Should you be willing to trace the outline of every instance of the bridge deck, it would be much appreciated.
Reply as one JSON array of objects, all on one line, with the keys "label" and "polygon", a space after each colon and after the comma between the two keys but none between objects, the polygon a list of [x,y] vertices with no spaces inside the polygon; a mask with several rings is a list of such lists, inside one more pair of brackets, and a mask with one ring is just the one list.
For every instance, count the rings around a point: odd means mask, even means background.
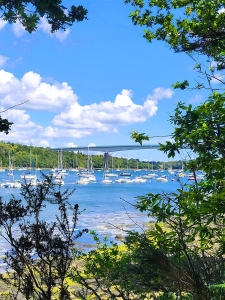
[{"label": "bridge deck", "polygon": [[159,147],[159,145],[116,145],[114,146],[94,146],[76,147],[57,148],[53,148],[50,150],[57,151],[75,151],[73,152],[82,151],[91,151],[110,152],[114,152],[132,150],[139,150],[154,149],[158,149]]}]

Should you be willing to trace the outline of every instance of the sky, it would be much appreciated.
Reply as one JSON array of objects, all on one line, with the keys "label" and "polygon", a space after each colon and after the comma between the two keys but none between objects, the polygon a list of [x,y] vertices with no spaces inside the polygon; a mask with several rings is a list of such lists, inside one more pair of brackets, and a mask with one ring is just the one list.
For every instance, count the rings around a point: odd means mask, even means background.
[{"label": "sky", "polygon": [[[133,7],[124,4],[122,0],[84,0],[66,1],[61,2],[66,6],[82,4],[88,11],[88,20],[73,25],[65,31],[61,31],[51,34],[49,26],[45,18],[41,19],[37,31],[31,34],[27,33],[19,22],[10,24],[0,19],[0,106],[1,116],[14,123],[9,134],[0,133],[0,140],[36,146],[53,148],[62,147],[120,145],[134,145],[129,133],[133,130],[155,137],[144,144],[158,144],[170,139],[173,128],[169,121],[169,117],[179,101],[189,104],[198,105],[204,100],[205,95],[200,91],[179,91],[172,88],[173,83],[187,79],[193,79],[196,74],[193,70],[195,64],[186,54],[176,54],[165,43],[157,41],[150,43],[143,38],[143,28],[133,25],[129,13]],[[165,154],[157,150],[140,150],[114,153],[112,155],[145,160],[168,160]]]}]

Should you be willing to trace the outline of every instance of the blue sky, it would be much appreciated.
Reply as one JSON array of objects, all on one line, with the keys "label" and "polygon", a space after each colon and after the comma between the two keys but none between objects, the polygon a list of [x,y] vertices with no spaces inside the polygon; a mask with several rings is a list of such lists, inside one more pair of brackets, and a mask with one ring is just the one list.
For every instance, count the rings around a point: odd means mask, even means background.
[{"label": "blue sky", "polygon": [[[161,42],[148,43],[143,37],[143,28],[134,26],[128,16],[132,8],[119,0],[79,0],[62,2],[66,6],[82,4],[88,11],[88,20],[75,24],[65,32],[50,33],[46,20],[42,19],[36,32],[32,34],[26,33],[19,22],[11,25],[0,20],[0,89],[1,111],[27,101],[24,105],[17,106],[2,113],[2,117],[7,118],[14,123],[11,132],[7,135],[0,133],[0,140],[45,147],[64,147],[96,145],[125,145],[134,144],[129,135],[132,130],[145,133],[151,136],[169,135],[173,129],[168,120],[179,100],[188,103],[199,104],[205,98],[201,91],[181,91],[173,90],[171,85],[178,80],[192,79],[197,76],[193,70],[194,62],[184,54],[176,54]],[[137,152],[132,151],[119,153],[113,155],[137,158],[145,160],[167,160],[165,155],[155,150],[141,150]],[[149,143],[155,144],[166,140],[166,138],[154,138]]]}]

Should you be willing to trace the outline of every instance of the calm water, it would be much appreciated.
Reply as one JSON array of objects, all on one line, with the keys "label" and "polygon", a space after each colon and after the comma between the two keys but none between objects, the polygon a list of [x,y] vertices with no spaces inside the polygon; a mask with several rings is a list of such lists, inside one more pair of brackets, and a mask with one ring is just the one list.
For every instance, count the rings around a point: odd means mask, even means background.
[{"label": "calm water", "polygon": [[[164,173],[168,176],[169,182],[159,182],[154,179],[147,179],[146,183],[120,183],[102,184],[101,182],[103,174],[101,170],[95,172],[97,183],[90,183],[86,185],[80,185],[75,183],[79,178],[75,172],[69,172],[69,175],[65,177],[65,184],[62,188],[76,189],[74,193],[68,201],[73,205],[78,204],[81,211],[83,211],[79,217],[78,225],[78,229],[86,228],[93,229],[102,235],[106,235],[112,238],[118,235],[124,235],[124,232],[115,227],[119,227],[125,230],[128,229],[140,229],[139,226],[142,227],[145,222],[149,221],[149,218],[135,210],[129,203],[134,204],[135,202],[135,197],[150,193],[167,192],[174,191],[178,186],[178,181],[172,181],[173,176],[166,172]],[[16,198],[20,198],[20,189],[6,188],[0,188],[0,194],[6,202],[10,198],[11,194],[15,194]],[[43,218],[49,221],[53,221],[57,211],[55,205],[48,204],[43,214]],[[82,248],[87,247],[92,241],[89,234],[85,234],[77,240],[77,246],[82,245]],[[8,246],[7,246],[6,242],[0,239],[0,257],[4,254]],[[0,182],[9,178],[6,170],[4,173],[0,173]],[[131,179],[144,174],[144,171],[138,172],[131,172]],[[20,179],[21,171],[14,171],[14,179]],[[40,171],[36,171],[39,178],[40,176]],[[162,176],[161,171],[157,175]],[[49,171],[42,171],[47,174]]]}]

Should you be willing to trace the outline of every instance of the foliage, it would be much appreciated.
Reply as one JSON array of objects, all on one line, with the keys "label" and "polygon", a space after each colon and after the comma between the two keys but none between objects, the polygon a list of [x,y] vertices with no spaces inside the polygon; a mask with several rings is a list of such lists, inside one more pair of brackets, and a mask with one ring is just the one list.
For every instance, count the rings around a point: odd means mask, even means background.
[{"label": "foliage", "polygon": [[[129,299],[134,296],[131,288],[127,287],[132,285],[131,280],[131,276],[127,274],[126,266],[130,260],[130,258],[125,251],[120,249],[116,243],[110,242],[110,247],[107,246],[108,241],[106,237],[103,243],[94,231],[91,232],[96,243],[97,249],[90,251],[87,253],[78,252],[74,251],[74,257],[76,261],[80,262],[80,263],[72,267],[70,275],[71,279],[79,284],[81,288],[76,291],[75,296],[81,299],[116,299],[121,297],[121,299]],[[132,280],[133,282],[136,280],[134,276]],[[129,277],[129,282],[125,280]],[[123,284],[127,286],[123,288]]]},{"label": "foliage", "polygon": [[11,126],[13,123],[8,121],[7,119],[3,119],[0,115],[0,132],[5,132],[3,133],[8,134],[9,132],[10,129],[11,131]]},{"label": "foliage", "polygon": [[78,22],[87,19],[87,11],[82,5],[76,6],[72,5],[70,9],[68,9],[64,6],[60,0],[47,1],[43,0],[39,1],[29,0],[25,0],[11,1],[8,0],[0,2],[0,10],[2,11],[1,18],[11,23],[15,22],[19,20],[26,30],[30,33],[36,30],[41,17],[46,17],[48,22],[51,26],[51,33],[61,29],[65,30],[66,26],[70,26],[76,21]]},{"label": "foliage", "polygon": [[[26,167],[30,168],[30,152],[31,154],[31,168],[54,168],[58,167],[58,153],[48,148],[29,146],[19,144],[11,143],[5,143],[0,141],[0,159],[1,167],[7,168],[9,164],[9,153],[11,158],[12,164],[14,168]],[[71,151],[63,151],[62,159],[63,161],[63,168],[87,168],[87,155],[79,152],[75,153]],[[136,169],[138,164],[138,169],[147,169],[150,167],[148,161],[141,161],[138,159],[132,159],[132,158],[127,161],[127,159],[122,157],[113,157],[113,167],[112,164],[112,157],[109,157],[109,168],[115,167],[114,169],[120,168],[121,169],[127,169],[127,164],[129,169]],[[92,158],[93,167],[97,169],[99,168],[103,168],[104,164],[104,159],[103,155],[93,155]],[[151,164],[153,167],[153,169],[159,169],[162,162],[158,161],[152,161]],[[181,168],[181,161],[173,161],[173,168],[177,169]],[[171,162],[165,163],[165,168],[171,168]]]},{"label": "foliage", "polygon": [[[29,184],[22,187],[21,195],[24,200],[17,199],[13,196],[7,203],[0,199],[0,223],[1,229],[0,236],[7,241],[11,249],[7,251],[4,261],[7,265],[6,272],[0,276],[2,280],[15,289],[11,291],[11,299],[17,299],[18,295],[22,294],[25,299],[37,299],[49,300],[55,297],[62,300],[71,299],[66,279],[68,270],[72,262],[71,249],[74,248],[74,241],[84,233],[87,229],[75,233],[79,212],[77,203],[73,208],[68,202],[68,198],[73,193],[66,190],[61,192],[60,188],[55,186],[48,177],[44,177],[44,184],[34,187],[30,186]],[[42,212],[46,207],[46,202],[57,205],[58,211],[54,222],[43,221],[42,216]],[[17,234],[14,233],[17,229]]]},{"label": "foliage", "polygon": [[155,0],[146,1],[142,0],[125,0],[125,3],[131,3],[135,10],[129,14],[134,24],[137,25],[146,27],[144,37],[150,42],[154,40],[154,39],[164,41],[170,45],[176,52],[188,52],[204,54],[220,62],[220,66],[224,66],[225,52],[225,30],[224,26],[225,18],[225,11],[224,13],[225,2],[217,0],[202,1],[196,0],[186,0],[182,1],[178,0],[161,1]]},{"label": "foliage", "polygon": [[148,140],[149,142],[149,137],[147,136],[143,133],[141,133],[141,134],[134,130],[131,132],[131,137],[135,142],[140,144],[141,146],[143,141],[144,140]]}]

